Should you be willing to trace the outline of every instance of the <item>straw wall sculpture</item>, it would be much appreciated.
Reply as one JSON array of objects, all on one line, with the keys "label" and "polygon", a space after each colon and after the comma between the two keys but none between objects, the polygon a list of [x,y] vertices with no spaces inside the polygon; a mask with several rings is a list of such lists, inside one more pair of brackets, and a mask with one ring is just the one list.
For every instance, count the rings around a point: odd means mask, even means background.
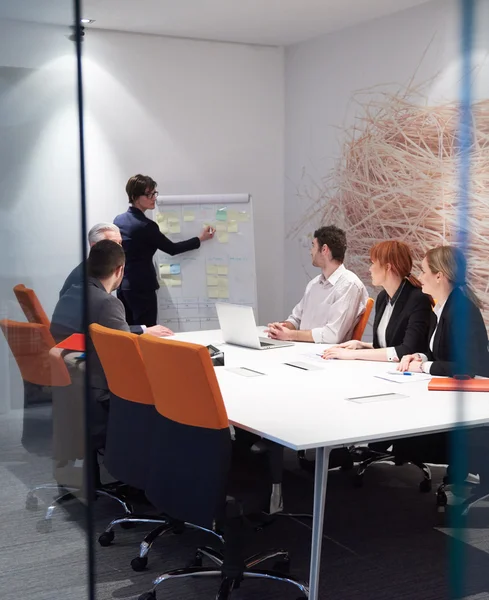
[{"label": "straw wall sculpture", "polygon": [[[365,283],[369,282],[369,249],[376,242],[389,239],[399,239],[408,243],[413,251],[416,262],[414,273],[418,272],[421,259],[428,248],[455,241],[457,218],[458,180],[458,151],[457,138],[459,115],[456,103],[434,106],[421,105],[421,94],[416,91],[406,94],[379,93],[367,95],[367,102],[358,102],[360,110],[353,126],[346,130],[341,155],[334,169],[318,183],[304,186],[298,195],[303,199],[306,195],[310,208],[291,234],[296,234],[309,223],[335,224],[346,229],[349,244],[348,265]],[[469,260],[469,280],[483,301],[485,321],[489,325],[489,99],[473,104],[473,140],[471,166],[470,214],[471,250]]]}]

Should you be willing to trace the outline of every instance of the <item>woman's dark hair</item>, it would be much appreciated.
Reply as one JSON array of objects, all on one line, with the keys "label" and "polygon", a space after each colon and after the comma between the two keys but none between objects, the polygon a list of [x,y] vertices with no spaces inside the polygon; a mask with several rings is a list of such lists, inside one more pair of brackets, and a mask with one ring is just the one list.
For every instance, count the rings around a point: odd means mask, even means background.
[{"label": "woman's dark hair", "polygon": [[128,181],[126,185],[126,192],[128,196],[129,203],[133,203],[137,198],[144,195],[148,192],[150,193],[154,191],[157,185],[157,184],[151,177],[139,174],[138,174],[131,177]]},{"label": "woman's dark hair", "polygon": [[125,264],[125,254],[123,248],[116,242],[109,240],[103,240],[93,245],[90,251],[87,261],[87,268],[88,276],[103,280],[111,276],[117,269]]},{"label": "woman's dark hair", "polygon": [[318,245],[320,250],[325,245],[327,245],[332,255],[332,259],[342,263],[343,262],[347,247],[346,236],[345,232],[341,229],[333,225],[328,226],[324,226],[318,229],[314,233],[314,238],[317,239]]}]

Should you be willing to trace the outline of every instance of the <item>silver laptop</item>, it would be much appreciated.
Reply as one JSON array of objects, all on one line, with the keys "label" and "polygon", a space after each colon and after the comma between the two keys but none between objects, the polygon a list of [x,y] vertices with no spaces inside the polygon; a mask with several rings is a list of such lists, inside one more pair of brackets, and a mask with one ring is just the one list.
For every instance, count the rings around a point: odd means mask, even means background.
[{"label": "silver laptop", "polygon": [[216,303],[216,308],[223,339],[225,343],[261,350],[290,346],[294,345],[292,342],[282,341],[259,337],[252,307],[225,303]]}]

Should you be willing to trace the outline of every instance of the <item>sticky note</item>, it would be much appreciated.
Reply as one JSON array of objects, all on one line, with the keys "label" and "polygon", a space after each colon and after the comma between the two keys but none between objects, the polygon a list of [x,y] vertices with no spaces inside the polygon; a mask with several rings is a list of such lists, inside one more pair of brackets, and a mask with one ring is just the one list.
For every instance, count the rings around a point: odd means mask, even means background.
[{"label": "sticky note", "polygon": [[182,281],[180,275],[171,275],[171,284],[174,288],[175,287],[181,286]]},{"label": "sticky note", "polygon": [[233,221],[229,221],[228,224],[227,231],[230,233],[237,233],[238,231],[238,224],[236,220],[231,220]]},{"label": "sticky note", "polygon": [[174,275],[178,275],[181,273],[181,269],[180,264],[171,264],[170,267],[170,274]]},{"label": "sticky note", "polygon": [[218,273],[218,266],[216,265],[208,264],[207,267],[207,274],[210,275],[217,275]]},{"label": "sticky note", "polygon": [[245,211],[239,211],[238,214],[238,219],[236,220],[243,222],[249,221],[249,214]]},{"label": "sticky note", "polygon": [[180,223],[178,222],[174,223],[169,223],[169,228],[168,226],[169,233],[175,233],[173,234],[179,233],[181,232]]},{"label": "sticky note", "polygon": [[226,299],[229,298],[229,292],[227,287],[225,288],[218,288],[218,298],[222,299]]},{"label": "sticky note", "polygon": [[164,215],[161,213],[157,213],[155,217],[156,222],[159,223],[164,220]]},{"label": "sticky note", "polygon": [[195,220],[195,215],[194,211],[190,210],[184,210],[183,213],[183,220],[186,222],[190,222]]},{"label": "sticky note", "polygon": [[228,229],[227,224],[224,222],[217,222],[215,226],[216,231],[219,232],[226,232]]},{"label": "sticky note", "polygon": [[218,280],[217,284],[219,288],[220,289],[227,288],[228,286],[228,281],[227,277],[219,277]]},{"label": "sticky note", "polygon": [[218,289],[217,287],[208,287],[207,290],[209,299],[210,298],[219,298],[219,294]]},{"label": "sticky note", "polygon": [[165,234],[169,233],[169,228],[168,223],[166,220],[159,223],[159,228],[161,233]]},{"label": "sticky note", "polygon": [[226,207],[222,207],[224,208],[219,208],[216,213],[216,219],[219,221],[227,221],[227,211]]},{"label": "sticky note", "polygon": [[167,264],[160,264],[159,268],[160,276],[163,277],[166,275],[172,274],[171,273],[171,265]]},{"label": "sticky note", "polygon": [[218,266],[218,275],[228,275],[228,267],[226,266]]},{"label": "sticky note", "polygon": [[228,243],[229,236],[228,235],[227,231],[225,232],[217,232],[217,238],[220,244],[221,243]]},{"label": "sticky note", "polygon": [[211,275],[210,277],[208,274],[207,279],[207,285],[208,287],[217,286],[218,284],[218,277],[216,276]]},{"label": "sticky note", "polygon": [[227,216],[229,221],[235,220],[236,222],[238,219],[238,211],[234,210],[228,210],[227,212]]},{"label": "sticky note", "polygon": [[168,213],[168,220],[169,224],[175,224],[180,222],[180,220],[177,214],[173,213]]}]

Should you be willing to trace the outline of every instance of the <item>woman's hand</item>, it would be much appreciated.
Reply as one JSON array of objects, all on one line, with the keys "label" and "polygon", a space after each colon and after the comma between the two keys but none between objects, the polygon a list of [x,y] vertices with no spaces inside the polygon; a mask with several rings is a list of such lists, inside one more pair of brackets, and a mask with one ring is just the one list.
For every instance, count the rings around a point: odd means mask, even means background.
[{"label": "woman's hand", "polygon": [[215,233],[215,229],[210,226],[206,226],[199,237],[200,241],[203,242],[205,241],[213,238]]},{"label": "woman's hand", "polygon": [[420,373],[424,371],[422,371],[422,366],[423,362],[417,353],[403,356],[397,368],[398,371],[405,372],[407,371]]},{"label": "woman's hand", "polygon": [[343,344],[338,346],[334,346],[324,351],[322,358],[325,359],[353,360],[355,359],[355,350],[347,348],[343,348]]},{"label": "woman's hand", "polygon": [[370,348],[370,344],[356,340],[351,340],[346,342],[333,346],[333,348],[342,348],[352,350],[356,350]]}]

